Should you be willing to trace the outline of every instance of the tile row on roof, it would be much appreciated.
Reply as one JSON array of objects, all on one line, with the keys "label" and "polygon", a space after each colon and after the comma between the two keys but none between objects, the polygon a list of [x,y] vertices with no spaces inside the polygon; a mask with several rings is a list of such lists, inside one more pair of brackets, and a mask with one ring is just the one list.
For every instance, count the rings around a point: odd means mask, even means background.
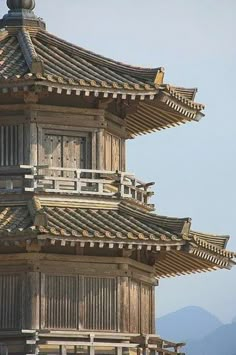
[{"label": "tile row on roof", "polygon": [[[46,205],[41,203],[40,199],[34,198],[27,204],[15,207],[11,206],[0,207],[0,243],[23,240],[27,241],[36,238],[40,240],[49,240],[51,244],[60,241],[63,243],[87,243],[101,247],[100,244],[104,245],[108,244],[117,245],[121,247],[145,247],[149,250],[157,251],[163,249],[167,254],[171,254],[168,258],[178,258],[178,252],[181,257],[186,258],[188,253],[188,261],[193,269],[200,270],[204,270],[202,262],[206,268],[224,267],[228,267],[233,261],[235,257],[234,253],[225,250],[229,236],[220,236],[197,233],[190,230],[191,222],[189,218],[180,219],[161,216],[152,213],[148,213],[138,208],[134,209],[128,202],[122,202],[116,207],[107,209],[105,208],[82,208],[70,207],[69,201],[67,207]],[[177,274],[185,264],[179,261],[180,265],[176,269]],[[194,256],[194,261],[189,260]],[[157,260],[157,269],[159,264]]]},{"label": "tile row on roof", "polygon": [[[37,30],[23,27],[20,29],[2,30],[0,36],[0,92],[7,93],[13,86],[16,91],[22,86],[24,90],[32,90],[34,86],[40,86],[50,92],[90,96],[102,98],[110,96],[114,99],[120,98],[124,100],[141,100],[137,113],[127,114],[127,129],[131,136],[142,134],[198,119],[204,106],[195,102],[196,89],[190,89],[171,86],[163,83],[164,71],[162,67],[151,69],[130,66],[101,56],[71,44],[41,29]],[[141,102],[145,101],[145,107]]]}]

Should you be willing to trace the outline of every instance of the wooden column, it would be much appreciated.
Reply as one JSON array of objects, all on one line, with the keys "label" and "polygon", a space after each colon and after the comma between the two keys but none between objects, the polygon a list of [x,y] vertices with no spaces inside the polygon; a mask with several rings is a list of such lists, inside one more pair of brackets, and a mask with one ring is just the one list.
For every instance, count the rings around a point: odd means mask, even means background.
[{"label": "wooden column", "polygon": [[98,169],[97,168],[97,135],[95,131],[93,133],[92,131],[91,144],[91,168],[94,170]]},{"label": "wooden column", "polygon": [[155,308],[156,310],[155,303],[155,288],[153,285],[152,290],[152,298],[151,303],[152,301],[151,308],[151,312],[152,310],[151,315],[152,319],[151,320],[151,329],[152,327],[151,332],[152,334],[156,334],[155,316]]},{"label": "wooden column", "polygon": [[59,350],[59,354],[62,355],[67,355],[67,351],[66,346],[60,346]]},{"label": "wooden column", "polygon": [[122,349],[123,348],[120,347],[116,348],[116,355],[122,355]]},{"label": "wooden column", "polygon": [[33,329],[37,330],[40,329],[40,273],[36,271],[31,271],[27,273],[26,278],[25,299],[25,305],[24,309],[25,317],[25,327],[30,330]]},{"label": "wooden column", "polygon": [[[130,311],[129,288],[129,277],[125,276],[121,276],[120,279],[120,327],[120,331],[126,333],[124,332],[129,332],[130,328],[130,319],[129,315]],[[128,270],[128,265],[126,264],[120,264],[120,269],[124,271],[124,275]]]},{"label": "wooden column", "polygon": [[30,155],[29,153],[30,159],[30,165],[37,165],[38,163],[38,139],[37,124],[35,123],[31,123],[30,126]]},{"label": "wooden column", "polygon": [[129,355],[130,353],[129,348],[123,348],[122,355]]},{"label": "wooden column", "polygon": [[126,170],[126,142],[123,138],[121,141],[121,169],[124,173]]},{"label": "wooden column", "polygon": [[99,129],[98,133],[97,134],[97,170],[104,170],[104,129]]}]

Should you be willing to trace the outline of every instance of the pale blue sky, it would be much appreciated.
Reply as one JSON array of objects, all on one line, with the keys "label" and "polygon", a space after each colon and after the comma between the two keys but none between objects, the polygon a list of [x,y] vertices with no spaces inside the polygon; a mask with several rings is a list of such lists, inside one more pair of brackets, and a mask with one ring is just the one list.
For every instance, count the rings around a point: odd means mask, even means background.
[{"label": "pale blue sky", "polygon": [[[235,86],[236,80],[236,48],[235,44],[236,30],[236,0],[230,0],[98,0],[36,0],[37,6],[36,13],[46,20],[48,30],[65,39],[81,46],[112,58],[132,64],[155,67],[162,66],[166,69],[165,82],[188,87],[198,87],[199,91],[197,100],[206,104],[206,117],[199,123],[193,123],[136,139],[128,143],[128,170],[136,173],[138,177],[148,181],[156,181],[155,196],[152,202],[156,202],[158,213],[183,217],[188,216],[193,218],[193,228],[197,230],[231,235],[229,249],[236,250],[236,144],[235,140],[236,130],[235,106],[236,100]],[[231,271],[223,271],[165,280],[161,280],[157,295],[157,314],[161,315],[188,305],[200,305],[218,316],[224,321],[230,321],[236,314],[236,268]],[[2,14],[6,12],[5,0],[1,0],[0,9]]]}]

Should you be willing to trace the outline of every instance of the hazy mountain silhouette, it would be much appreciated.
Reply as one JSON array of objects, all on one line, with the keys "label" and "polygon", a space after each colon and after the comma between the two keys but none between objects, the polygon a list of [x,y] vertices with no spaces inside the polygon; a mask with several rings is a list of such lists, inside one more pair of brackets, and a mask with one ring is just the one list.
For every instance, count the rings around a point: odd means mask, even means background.
[{"label": "hazy mountain silhouette", "polygon": [[190,341],[187,345],[185,352],[189,355],[200,355],[198,354],[205,355],[236,355],[236,322],[230,324],[224,325],[220,327],[210,334],[202,339],[195,341]]},{"label": "hazy mountain silhouette", "polygon": [[[163,338],[179,342],[185,342],[200,339],[205,337],[209,334],[213,332],[218,328],[222,326],[222,324],[219,319],[210,313],[203,309],[199,307],[191,306],[193,307],[187,307],[177,311],[169,314],[158,319],[156,325],[157,333]],[[222,353],[221,355],[226,355]]]}]

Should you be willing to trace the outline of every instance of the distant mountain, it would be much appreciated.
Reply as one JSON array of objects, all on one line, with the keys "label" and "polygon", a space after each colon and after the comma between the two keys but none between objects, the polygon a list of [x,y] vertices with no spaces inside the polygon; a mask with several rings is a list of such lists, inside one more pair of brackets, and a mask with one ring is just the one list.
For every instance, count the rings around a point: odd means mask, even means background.
[{"label": "distant mountain", "polygon": [[236,322],[230,324],[224,325],[217,329],[213,332],[207,336],[202,339],[188,343],[185,351],[189,355],[236,355]]},{"label": "distant mountain", "polygon": [[[192,306],[194,307],[187,307],[167,315],[160,318],[156,321],[156,325],[157,333],[163,338],[168,340],[172,340],[178,342],[186,342],[204,338],[209,334],[213,332],[218,328],[222,326],[220,320],[213,315],[202,308]],[[222,353],[221,355],[227,355]],[[199,354],[203,355],[202,353]]]}]

